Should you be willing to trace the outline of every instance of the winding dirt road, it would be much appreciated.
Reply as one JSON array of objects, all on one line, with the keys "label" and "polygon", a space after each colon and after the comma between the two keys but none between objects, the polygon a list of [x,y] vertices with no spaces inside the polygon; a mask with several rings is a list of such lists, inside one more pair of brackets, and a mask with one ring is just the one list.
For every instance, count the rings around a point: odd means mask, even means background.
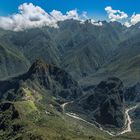
[{"label": "winding dirt road", "polygon": [[127,108],[125,112],[126,116],[125,126],[127,126],[123,131],[118,134],[119,135],[120,135],[124,134],[128,132],[132,132],[131,125],[133,122],[131,118],[130,117],[129,112],[136,109],[138,106],[138,105],[135,106],[128,109]]}]

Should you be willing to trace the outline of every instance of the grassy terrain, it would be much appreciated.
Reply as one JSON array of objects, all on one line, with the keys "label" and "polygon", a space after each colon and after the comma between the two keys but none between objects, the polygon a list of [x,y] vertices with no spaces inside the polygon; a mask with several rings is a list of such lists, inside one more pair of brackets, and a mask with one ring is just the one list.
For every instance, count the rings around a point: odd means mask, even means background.
[{"label": "grassy terrain", "polygon": [[[121,136],[116,137],[112,137],[96,128],[84,122],[69,117],[62,112],[57,110],[56,109],[53,105],[54,104],[43,104],[43,101],[38,101],[38,102],[31,100],[27,100],[25,101],[21,101],[13,102],[14,105],[16,109],[19,113],[19,118],[15,120],[11,120],[7,119],[8,123],[7,125],[13,126],[13,124],[17,124],[21,127],[20,128],[19,130],[14,130],[14,134],[12,129],[9,129],[5,131],[0,131],[0,139],[8,140],[21,140],[19,139],[28,140],[130,140],[139,140],[140,136],[140,133],[131,133],[125,134]],[[10,111],[6,114],[7,118],[8,116],[11,112]]]}]

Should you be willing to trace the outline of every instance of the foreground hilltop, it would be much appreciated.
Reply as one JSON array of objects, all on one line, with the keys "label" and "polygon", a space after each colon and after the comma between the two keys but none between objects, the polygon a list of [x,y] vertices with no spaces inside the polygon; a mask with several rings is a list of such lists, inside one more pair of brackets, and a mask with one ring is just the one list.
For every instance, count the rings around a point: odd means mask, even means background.
[{"label": "foreground hilltop", "polygon": [[[55,138],[59,139],[63,138],[63,134],[70,130],[67,128],[61,136],[55,129],[51,128],[51,123],[55,123],[55,121],[60,122],[53,125],[56,127],[63,127],[58,123],[62,123],[66,128],[65,124],[62,120],[62,112],[61,103],[70,101],[76,99],[83,94],[82,90],[76,81],[72,79],[72,78],[68,73],[61,69],[53,65],[46,64],[43,60],[36,60],[32,65],[26,73],[13,78],[7,79],[9,80],[0,81],[0,102],[1,100],[0,109],[1,114],[0,119],[0,131],[1,129],[0,138],[3,139],[12,139],[10,138],[19,139],[24,139],[45,140],[48,136],[50,140],[51,139]],[[45,130],[47,128],[47,133],[42,134]],[[51,134],[55,132],[57,134]],[[52,119],[52,122],[49,120]]]},{"label": "foreground hilltop", "polygon": [[[32,65],[27,72],[21,75],[6,80],[0,81],[0,110],[1,114],[0,119],[0,139],[9,139],[42,140],[56,140],[54,139],[60,140],[64,139],[69,140],[88,140],[96,138],[100,140],[106,140],[111,138],[104,131],[98,130],[100,129],[89,124],[67,116],[67,112],[62,107],[64,103],[71,103],[75,106],[74,110],[72,107],[67,106],[66,109],[73,113],[76,109],[76,113],[82,112],[83,118],[87,117],[87,121],[90,121],[94,119],[106,129],[111,128],[109,129],[119,128],[123,127],[124,123],[124,119],[123,88],[122,82],[116,78],[111,78],[106,81],[101,82],[96,88],[95,86],[95,92],[89,94],[83,91],[83,90],[75,80],[68,73],[54,65],[47,64],[42,60],[36,60]],[[107,120],[108,116],[110,121]]]}]

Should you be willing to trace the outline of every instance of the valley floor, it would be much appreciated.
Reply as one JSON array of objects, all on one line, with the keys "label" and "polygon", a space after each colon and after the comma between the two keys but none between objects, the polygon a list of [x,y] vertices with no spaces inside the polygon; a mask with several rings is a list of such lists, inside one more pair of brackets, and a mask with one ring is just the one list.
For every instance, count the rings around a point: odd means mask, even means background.
[{"label": "valley floor", "polygon": [[[129,114],[129,112],[134,111],[138,106],[139,105],[134,105],[136,106],[131,107],[127,109],[126,108],[125,114],[126,116],[125,125],[122,131],[120,132],[114,133],[116,132],[111,131],[113,132],[104,129],[103,127],[102,129],[102,126],[96,122],[96,124],[98,124],[99,127],[98,128],[102,131],[110,135],[111,136],[119,136],[129,132],[132,132],[131,125],[133,122]],[[78,116],[77,114],[73,113],[69,113],[65,112],[65,109],[66,105],[70,104],[72,102],[68,103],[70,102],[66,103],[65,103],[61,105],[62,108],[65,114],[70,117],[84,122],[92,126],[97,127],[96,125],[87,121]]]}]

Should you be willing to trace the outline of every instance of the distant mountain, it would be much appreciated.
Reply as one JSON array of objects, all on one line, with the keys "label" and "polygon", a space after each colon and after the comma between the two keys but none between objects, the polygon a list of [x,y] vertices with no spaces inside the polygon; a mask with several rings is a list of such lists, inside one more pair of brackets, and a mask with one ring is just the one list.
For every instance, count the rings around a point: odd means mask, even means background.
[{"label": "distant mountain", "polygon": [[12,48],[16,48],[19,51],[32,63],[38,58],[42,58],[42,59],[47,61],[50,63],[55,64],[59,64],[59,55],[60,55],[58,50],[56,47],[55,41],[53,41],[53,38],[51,38],[48,31],[49,29],[49,27],[45,27],[47,28],[36,28],[28,30],[17,32],[11,32],[7,34],[6,35],[1,37],[1,40],[4,40],[2,41],[8,44],[6,45],[12,44],[10,45],[14,47]]},{"label": "distant mountain", "polygon": [[[30,29],[18,32],[6,31],[0,28],[0,113],[0,139],[14,139],[18,140],[22,139],[29,140],[55,140],[53,139],[62,140],[87,140],[92,139],[107,140],[112,138],[102,131],[79,118],[78,116],[88,121],[111,131],[115,130],[120,132],[125,122],[126,117],[125,116],[125,106],[129,107],[140,101],[139,97],[140,67],[139,63],[140,59],[140,37],[139,23],[129,28],[124,26],[118,22],[110,22],[102,21],[103,25],[101,26],[94,26],[89,19],[84,23],[74,20],[67,20],[58,23],[59,28],[53,28],[47,27]],[[139,107],[133,115],[133,111],[131,114],[134,118],[137,117],[134,127],[138,127],[137,122],[139,122]],[[128,139],[139,138],[139,134],[132,136],[118,136],[117,139]],[[79,115],[74,118],[68,116],[67,111]]]},{"label": "distant mountain", "polygon": [[139,24],[136,25],[129,28],[123,32],[124,35],[122,40],[119,44],[117,48],[110,54],[106,61],[101,67],[100,69],[93,74],[84,78],[80,81],[82,85],[86,85],[84,84],[90,85],[90,83],[98,84],[101,80],[105,79],[110,76],[114,76],[118,77],[123,81],[125,86],[130,87],[128,86],[134,85],[138,82],[140,82],[140,67],[139,63],[140,59],[140,40],[139,36],[140,36]]},{"label": "distant mountain", "polygon": [[125,30],[124,34],[125,38],[131,38],[131,37],[136,35],[140,33],[140,29],[139,31],[140,27],[140,22],[137,23],[137,24],[130,26],[132,27],[127,28],[127,30]]},{"label": "distant mountain", "polygon": [[135,84],[140,81],[140,64],[139,66],[140,58],[140,41],[139,36],[140,34],[138,34],[128,39],[121,43],[119,47],[115,50],[111,57],[108,61],[97,73],[97,75],[102,76],[100,75],[108,76],[113,75],[121,78],[124,82],[126,86],[128,86],[134,84]]},{"label": "distant mountain", "polygon": [[21,73],[27,70],[27,69],[30,65],[29,61],[27,61],[27,59],[19,52],[9,47],[3,46],[0,44],[0,79],[3,78],[5,78],[12,75],[16,75]]},{"label": "distant mountain", "polygon": [[[83,24],[78,21],[74,20],[67,20],[58,23],[59,27],[58,29],[47,27],[30,29],[24,31],[16,32],[0,30],[0,42],[4,49],[9,49],[18,56],[23,61],[25,66],[15,67],[14,66],[12,71],[7,71],[7,68],[5,68],[5,63],[1,68],[1,79],[2,77],[15,75],[19,70],[21,73],[26,72],[29,66],[29,63],[33,63],[37,58],[41,58],[50,64],[54,64],[64,69],[73,76],[76,80],[80,80],[80,83],[83,85],[91,83],[98,84],[102,80],[110,76],[114,76],[118,77],[124,81],[125,85],[130,85],[134,83],[139,82],[139,44],[139,38],[140,32],[139,27],[139,23],[129,28],[125,27],[121,23],[117,22],[110,22],[102,21],[103,25],[101,26],[95,26],[88,20]],[[12,59],[8,58],[9,63],[11,63]]]},{"label": "distant mountain", "polygon": [[[98,27],[94,25],[87,21],[85,24],[80,24],[79,22],[73,21],[68,21],[70,20],[60,23],[60,34],[57,43],[61,49],[64,53],[64,59],[62,62],[62,67],[68,71],[74,77],[78,78],[85,77],[96,72],[106,61],[111,52],[115,49],[116,49],[121,39],[121,33],[123,32],[124,28],[121,24],[117,23],[120,24],[117,26],[113,25],[113,23],[111,23],[103,22],[103,26]],[[62,42],[63,43],[61,45],[60,42]],[[118,31],[118,26],[119,26],[119,30]]]},{"label": "distant mountain", "polygon": [[[115,22],[108,23],[104,21],[102,26],[96,26],[87,21],[83,25],[79,21],[73,20],[67,20],[59,23],[59,28],[57,29],[47,27],[39,28],[32,29],[19,32],[15,32],[5,31],[1,30],[0,42],[2,42],[5,46],[9,46],[11,49],[16,50],[20,53],[32,64],[37,58],[41,58],[47,61],[48,63],[57,65],[69,72],[75,79],[87,76],[96,72],[106,61],[111,52],[116,49],[118,45],[122,39],[122,34],[126,28],[119,23]],[[16,67],[15,70],[16,72]]]}]

